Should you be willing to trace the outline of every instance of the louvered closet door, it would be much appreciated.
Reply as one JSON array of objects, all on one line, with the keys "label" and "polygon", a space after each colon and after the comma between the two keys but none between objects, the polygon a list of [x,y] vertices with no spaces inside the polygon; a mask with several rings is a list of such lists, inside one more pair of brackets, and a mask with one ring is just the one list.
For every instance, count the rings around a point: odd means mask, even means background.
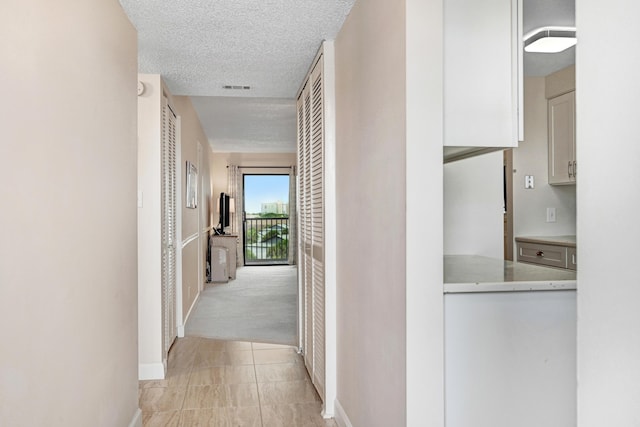
[{"label": "louvered closet door", "polygon": [[177,334],[176,327],[176,253],[177,249],[176,240],[177,236],[176,227],[177,190],[176,159],[176,117],[168,104],[167,98],[163,98],[162,133],[162,284],[163,344],[163,354],[165,358]]},{"label": "louvered closet door", "polygon": [[323,181],[324,159],[324,142],[322,57],[320,57],[313,70],[307,83],[304,88],[298,101],[298,146],[300,220],[300,257],[301,275],[304,286],[304,317],[305,324],[303,330],[305,335],[303,340],[305,364],[320,395],[324,399],[325,367],[325,326],[324,257],[324,188]]},{"label": "louvered closet door", "polygon": [[311,372],[312,366],[313,332],[312,282],[311,277],[312,272],[311,251],[311,223],[310,166],[310,110],[311,104],[309,86],[305,84],[299,103],[299,143],[298,160],[300,175],[299,189],[300,213],[300,246],[299,251],[301,259],[299,263],[301,269],[300,273],[302,278],[304,299],[303,309],[304,309],[303,347],[307,369]]}]

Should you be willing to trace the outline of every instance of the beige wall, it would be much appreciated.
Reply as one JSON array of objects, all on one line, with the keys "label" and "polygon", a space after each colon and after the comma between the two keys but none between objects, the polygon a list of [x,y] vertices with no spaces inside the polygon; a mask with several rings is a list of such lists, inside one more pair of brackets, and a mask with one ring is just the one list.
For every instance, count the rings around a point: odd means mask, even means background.
[{"label": "beige wall", "polygon": [[[186,96],[173,96],[173,104],[180,118],[181,156],[181,164],[180,173],[182,177],[186,177],[186,162],[189,161],[198,167],[199,178],[208,177],[209,175],[210,166],[208,161],[211,150],[207,142],[207,138],[202,128],[197,114],[193,106],[190,98]],[[201,205],[199,200],[198,209],[187,209],[185,202],[185,193],[183,190],[182,197],[182,233],[183,239],[198,232],[198,225],[202,218],[199,219]],[[210,194],[211,190],[207,184],[204,190],[206,194]],[[206,212],[209,209],[208,205],[203,207]],[[200,179],[198,191],[202,185],[201,179]]]},{"label": "beige wall", "polygon": [[[219,224],[219,214],[216,210],[219,196],[221,192],[228,192],[228,165],[247,166],[265,166],[265,168],[253,168],[241,169],[244,174],[271,174],[276,173],[289,174],[289,169],[271,169],[268,167],[288,167],[297,164],[297,160],[296,153],[241,153],[213,152],[213,157],[211,174],[212,176],[212,213],[213,217],[212,224],[214,228]],[[240,265],[243,265],[242,251],[238,251]],[[229,227],[226,232],[231,232],[233,227]],[[242,235],[242,230],[236,230],[238,234]],[[232,221],[236,220],[232,213]],[[242,181],[240,185],[242,188]]]},{"label": "beige wall", "polygon": [[405,16],[402,2],[371,1],[356,3],[335,42],[336,62],[336,151],[337,261],[337,326],[337,401],[354,426],[400,426],[405,424],[405,177]]},{"label": "beige wall", "polygon": [[[213,197],[218,197],[221,192],[228,192],[227,181],[227,165],[250,166],[267,166],[276,167],[296,165],[296,153],[241,153],[213,152],[213,167],[212,171],[213,183]],[[273,170],[250,169],[246,169],[244,173],[273,173]],[[218,219],[215,213],[215,204],[214,207],[214,227]],[[281,168],[280,172],[285,173],[289,172]]]},{"label": "beige wall", "polygon": [[85,1],[61,0],[56,2],[8,0],[2,3],[0,18],[0,55],[2,59],[0,87],[4,102],[1,111],[3,135],[0,145],[0,186],[2,237],[0,244],[0,318],[4,327],[0,366],[0,424],[10,426],[128,426],[137,415],[136,156],[136,82],[137,70],[136,33],[116,0]]},{"label": "beige wall", "polygon": [[[198,205],[196,209],[186,208],[186,191],[182,192],[181,202],[182,212],[182,239],[183,243],[182,264],[182,323],[184,324],[203,284],[205,277],[206,255],[206,244],[210,227],[211,213],[211,151],[197,114],[189,97],[183,96],[175,96],[173,100],[177,113],[180,117],[181,163],[179,171],[181,177],[186,177],[186,162],[189,161],[198,167]],[[202,247],[199,252],[199,239],[193,240],[194,236],[199,236]],[[183,179],[183,189],[187,185]]]},{"label": "beige wall", "polygon": [[[520,142],[519,147],[513,150],[513,168],[517,171],[513,174],[514,236],[541,235],[571,235],[576,233],[576,185],[554,186],[548,184],[548,161],[547,100],[545,96],[545,77],[527,77],[524,81],[524,141]],[[555,207],[557,221],[553,223],[546,223],[546,211],[547,207]],[[524,180],[526,175],[534,175],[535,189],[524,189]]]}]

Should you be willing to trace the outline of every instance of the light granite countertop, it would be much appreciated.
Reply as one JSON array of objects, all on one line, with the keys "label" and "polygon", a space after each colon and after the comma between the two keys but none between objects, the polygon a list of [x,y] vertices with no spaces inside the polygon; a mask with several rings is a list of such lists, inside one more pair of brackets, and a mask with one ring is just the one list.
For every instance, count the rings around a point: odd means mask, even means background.
[{"label": "light granite countertop", "polygon": [[558,245],[570,247],[576,247],[576,235],[563,235],[561,236],[517,236],[514,240],[521,242],[534,243],[539,244]]},{"label": "light granite countertop", "polygon": [[569,290],[576,290],[576,272],[572,271],[527,264],[480,256],[468,255],[444,255],[444,293],[492,292],[527,291]]}]

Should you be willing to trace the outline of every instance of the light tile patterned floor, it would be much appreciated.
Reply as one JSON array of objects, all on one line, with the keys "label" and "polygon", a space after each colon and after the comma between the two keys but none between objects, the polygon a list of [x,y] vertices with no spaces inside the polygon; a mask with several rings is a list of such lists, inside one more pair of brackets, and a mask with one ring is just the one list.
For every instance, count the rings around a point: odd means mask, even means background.
[{"label": "light tile patterned floor", "polygon": [[186,337],[176,341],[169,354],[167,379],[154,381],[139,381],[139,403],[143,413],[143,423],[145,427],[213,426],[228,427],[336,427],[334,420],[324,420],[321,416],[321,402],[309,378],[301,358],[292,347],[277,345]]}]

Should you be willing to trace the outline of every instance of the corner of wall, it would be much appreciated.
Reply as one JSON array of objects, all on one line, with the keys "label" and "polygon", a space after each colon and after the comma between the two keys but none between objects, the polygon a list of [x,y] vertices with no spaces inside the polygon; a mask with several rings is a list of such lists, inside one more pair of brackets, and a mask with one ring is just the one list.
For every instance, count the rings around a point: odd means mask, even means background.
[{"label": "corner of wall", "polygon": [[141,408],[137,408],[128,427],[143,427],[142,414]]},{"label": "corner of wall", "polygon": [[335,401],[335,420],[339,427],[354,427],[350,420],[344,409],[337,398]]},{"label": "corner of wall", "polygon": [[[158,377],[158,364],[162,365],[162,356],[160,350],[162,346],[162,331],[161,294],[157,284],[161,282],[161,260],[159,255],[161,251],[161,213],[162,209],[161,184],[161,133],[162,99],[164,88],[160,74],[138,74],[138,78],[145,86],[145,91],[138,99],[138,177],[137,181],[138,201],[137,218],[138,270],[138,350],[139,374],[141,378]],[[155,366],[149,374],[144,373],[150,370],[147,366]],[[160,378],[164,376],[163,371]]]}]

